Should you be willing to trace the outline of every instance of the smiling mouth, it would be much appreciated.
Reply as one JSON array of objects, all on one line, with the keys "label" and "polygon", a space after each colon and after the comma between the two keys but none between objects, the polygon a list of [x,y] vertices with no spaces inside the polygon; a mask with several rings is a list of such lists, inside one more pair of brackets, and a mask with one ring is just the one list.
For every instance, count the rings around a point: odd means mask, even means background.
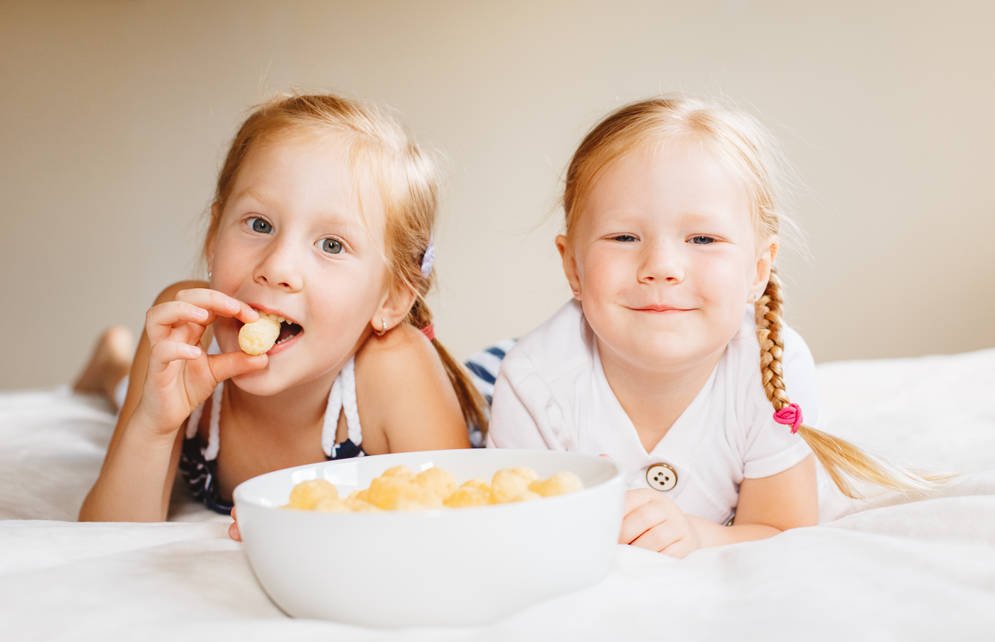
[{"label": "smiling mouth", "polygon": [[664,306],[646,306],[642,307],[629,308],[635,311],[644,312],[664,313],[681,312],[688,312],[694,309],[689,309]]}]

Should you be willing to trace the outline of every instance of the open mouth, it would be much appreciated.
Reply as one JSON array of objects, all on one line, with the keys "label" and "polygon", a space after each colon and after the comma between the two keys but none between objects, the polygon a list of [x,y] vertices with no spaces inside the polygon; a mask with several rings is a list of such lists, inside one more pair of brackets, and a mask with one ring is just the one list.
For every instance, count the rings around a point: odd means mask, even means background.
[{"label": "open mouth", "polygon": [[303,328],[298,324],[281,319],[280,320],[280,331],[277,339],[274,345],[279,345],[292,339],[303,332]]},{"label": "open mouth", "polygon": [[[261,344],[258,348],[270,353],[293,341],[304,332],[303,327],[299,324],[278,314],[260,309],[254,306],[254,308],[260,316],[260,320],[254,323],[262,322],[264,327],[255,331]],[[244,323],[238,322],[238,332],[241,336]],[[276,325],[276,331],[274,336],[274,325]],[[273,343],[265,343],[268,341]]]}]

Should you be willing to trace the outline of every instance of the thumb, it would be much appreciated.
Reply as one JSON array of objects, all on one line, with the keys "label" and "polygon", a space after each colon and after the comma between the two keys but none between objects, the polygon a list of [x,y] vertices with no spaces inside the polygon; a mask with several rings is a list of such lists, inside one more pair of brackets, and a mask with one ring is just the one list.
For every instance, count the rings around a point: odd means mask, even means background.
[{"label": "thumb", "polygon": [[236,376],[263,369],[268,365],[268,358],[266,354],[251,356],[241,352],[233,352],[209,356],[208,364],[216,381],[220,382]]}]

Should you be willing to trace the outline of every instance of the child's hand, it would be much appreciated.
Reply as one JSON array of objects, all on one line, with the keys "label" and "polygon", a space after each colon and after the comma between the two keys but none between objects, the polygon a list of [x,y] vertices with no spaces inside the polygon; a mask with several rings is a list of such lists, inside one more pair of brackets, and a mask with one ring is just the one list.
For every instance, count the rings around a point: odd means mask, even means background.
[{"label": "child's hand", "polygon": [[624,515],[618,543],[637,546],[676,557],[682,558],[701,547],[699,535],[689,519],[672,500],[657,491],[649,489],[628,490],[625,496]]},{"label": "child's hand", "polygon": [[258,319],[258,313],[246,304],[215,290],[197,288],[178,291],[175,300],[156,304],[147,313],[146,330],[150,343],[149,361],[142,399],[136,411],[161,434],[174,435],[184,421],[214,390],[218,383],[232,377],[264,368],[269,361],[266,355],[250,356],[240,352],[208,356],[199,345],[205,329],[219,317],[237,318],[247,323]]},{"label": "child's hand", "polygon": [[242,541],[236,515],[236,510],[233,506],[231,513],[231,516],[233,520],[233,523],[229,525],[227,533],[230,538],[235,541],[240,542]]}]

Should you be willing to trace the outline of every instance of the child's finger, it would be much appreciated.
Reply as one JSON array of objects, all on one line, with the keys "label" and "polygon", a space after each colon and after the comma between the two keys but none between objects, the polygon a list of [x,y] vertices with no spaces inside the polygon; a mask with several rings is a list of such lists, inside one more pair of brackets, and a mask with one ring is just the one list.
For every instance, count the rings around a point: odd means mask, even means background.
[{"label": "child's finger", "polygon": [[190,303],[179,301],[170,301],[156,305],[149,309],[146,319],[146,329],[151,341],[155,341],[169,334],[175,326],[179,324],[192,323],[200,325],[207,325],[212,319],[212,315],[208,310]]},{"label": "child's finger", "polygon": [[220,382],[230,378],[265,368],[268,363],[268,356],[264,354],[253,356],[240,352],[209,355],[208,363],[215,380]]},{"label": "child's finger", "polygon": [[694,549],[686,537],[679,537],[679,538],[659,549],[660,552],[667,555],[678,558],[683,558],[690,554]]},{"label": "child's finger", "polygon": [[666,516],[653,503],[647,502],[634,509],[623,518],[619,536],[619,543],[627,544],[632,542],[651,529],[665,522]]},{"label": "child's finger", "polygon": [[191,345],[197,345],[201,343],[201,340],[207,328],[202,325],[194,323],[187,323],[185,326],[185,332],[182,340]]},{"label": "child's finger", "polygon": [[223,316],[236,318],[246,323],[258,320],[259,316],[258,312],[245,303],[219,291],[205,288],[194,288],[179,291],[176,296],[177,300],[191,303],[212,311],[216,314]]},{"label": "child's finger", "polygon": [[202,351],[200,347],[177,341],[161,341],[152,346],[150,357],[150,369],[161,371],[170,365],[173,361],[182,360],[190,360],[198,358],[202,355]]},{"label": "child's finger", "polygon": [[682,534],[675,529],[669,528],[664,524],[653,528],[631,541],[631,545],[659,552],[664,552],[676,546],[682,540]]},{"label": "child's finger", "polygon": [[657,491],[646,489],[627,490],[624,496],[624,507],[623,514],[627,515],[641,506],[656,499]]},{"label": "child's finger", "polygon": [[231,511],[231,516],[233,520],[233,523],[229,525],[228,532],[228,536],[232,539],[236,541],[242,541],[238,525],[235,506]]}]

